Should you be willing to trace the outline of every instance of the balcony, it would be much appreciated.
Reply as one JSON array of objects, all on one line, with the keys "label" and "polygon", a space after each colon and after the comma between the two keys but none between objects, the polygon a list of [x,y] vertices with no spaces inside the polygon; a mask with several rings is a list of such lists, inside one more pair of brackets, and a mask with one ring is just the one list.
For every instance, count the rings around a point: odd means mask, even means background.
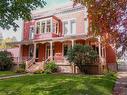
[{"label": "balcony", "polygon": [[35,34],[34,36],[34,40],[36,40],[43,39],[41,40],[46,39],[51,39],[55,37],[59,37],[59,35],[55,33],[51,32],[47,33],[41,34]]}]

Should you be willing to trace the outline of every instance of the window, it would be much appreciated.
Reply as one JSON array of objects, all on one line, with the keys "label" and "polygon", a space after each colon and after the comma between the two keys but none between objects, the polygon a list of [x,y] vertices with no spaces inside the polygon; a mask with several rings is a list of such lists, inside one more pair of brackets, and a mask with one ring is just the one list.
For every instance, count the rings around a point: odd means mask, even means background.
[{"label": "window", "polygon": [[64,56],[67,56],[68,49],[68,45],[64,45]]},{"label": "window", "polygon": [[53,23],[53,32],[56,32],[56,25],[57,24]]},{"label": "window", "polygon": [[56,23],[56,34],[60,33],[59,32],[59,25],[60,24]]},{"label": "window", "polygon": [[64,31],[63,29],[64,35],[69,35],[77,33],[76,32],[76,23],[75,19],[72,20],[64,21],[63,26]]},{"label": "window", "polygon": [[53,32],[57,34],[59,33],[59,24],[60,23],[56,22],[54,23],[53,24]]},{"label": "window", "polygon": [[33,57],[33,48],[34,48],[32,44],[29,48],[29,56],[30,58]]},{"label": "window", "polygon": [[66,22],[68,21],[64,22],[64,35],[67,35],[69,31],[67,30],[69,30],[68,27],[68,22]]},{"label": "window", "polygon": [[71,34],[75,34],[76,32],[76,24],[75,20],[71,20],[70,22],[71,26],[71,32],[70,30]]},{"label": "window", "polygon": [[33,39],[34,37],[34,29],[35,31],[34,26],[30,26],[29,37],[29,39]]},{"label": "window", "polygon": [[42,22],[41,23],[41,33],[45,33],[45,21],[44,21]]}]

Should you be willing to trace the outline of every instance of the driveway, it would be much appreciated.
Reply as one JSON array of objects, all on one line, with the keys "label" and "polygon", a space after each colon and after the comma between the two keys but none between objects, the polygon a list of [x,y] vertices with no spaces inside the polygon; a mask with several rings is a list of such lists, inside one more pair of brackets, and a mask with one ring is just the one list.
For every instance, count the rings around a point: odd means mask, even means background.
[{"label": "driveway", "polygon": [[113,92],[113,95],[127,95],[127,71],[122,71],[124,72],[120,71],[122,72],[118,72],[118,78],[115,85]]}]

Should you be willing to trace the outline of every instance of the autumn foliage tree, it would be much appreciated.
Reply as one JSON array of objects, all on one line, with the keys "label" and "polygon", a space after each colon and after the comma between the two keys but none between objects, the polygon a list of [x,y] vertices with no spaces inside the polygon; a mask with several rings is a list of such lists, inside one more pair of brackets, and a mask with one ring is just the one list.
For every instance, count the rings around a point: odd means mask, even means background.
[{"label": "autumn foliage tree", "polygon": [[109,43],[116,41],[114,42],[116,43],[117,41],[117,45],[118,47],[122,46],[123,49],[121,50],[127,50],[127,0],[73,0],[74,2],[74,6],[76,3],[80,3],[87,7],[88,11],[88,16],[91,21],[90,26],[92,27],[92,31],[93,33],[98,35],[102,35],[106,33],[108,33],[110,35],[111,39],[109,41],[105,41]]}]

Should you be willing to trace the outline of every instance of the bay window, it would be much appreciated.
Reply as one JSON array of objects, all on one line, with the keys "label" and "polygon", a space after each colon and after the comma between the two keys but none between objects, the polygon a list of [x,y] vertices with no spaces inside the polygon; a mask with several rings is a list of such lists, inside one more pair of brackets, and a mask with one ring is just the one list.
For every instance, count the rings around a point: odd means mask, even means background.
[{"label": "bay window", "polygon": [[36,24],[36,34],[42,33],[43,34],[44,33],[48,33],[53,31],[51,31],[52,29],[52,23],[51,19],[45,19],[43,20],[39,20]]}]

